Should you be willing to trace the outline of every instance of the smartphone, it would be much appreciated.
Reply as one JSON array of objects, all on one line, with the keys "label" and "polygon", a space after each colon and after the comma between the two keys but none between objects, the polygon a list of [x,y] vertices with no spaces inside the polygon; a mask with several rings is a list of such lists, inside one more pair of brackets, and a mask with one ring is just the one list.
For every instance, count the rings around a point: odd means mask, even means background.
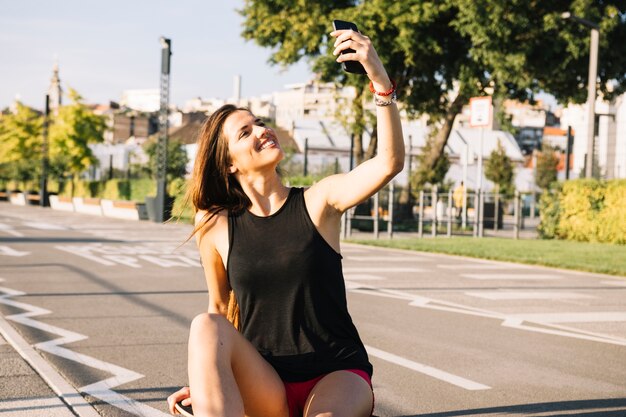
[{"label": "smartphone", "polygon": [[[359,74],[366,74],[365,70],[361,63],[357,61],[343,61],[342,66],[343,70],[350,73]],[[355,23],[339,20],[333,20],[333,24],[334,30],[352,30],[356,32],[359,32],[357,27]],[[342,50],[341,54],[350,53],[354,53],[355,51],[351,49],[347,49],[343,51]]]}]

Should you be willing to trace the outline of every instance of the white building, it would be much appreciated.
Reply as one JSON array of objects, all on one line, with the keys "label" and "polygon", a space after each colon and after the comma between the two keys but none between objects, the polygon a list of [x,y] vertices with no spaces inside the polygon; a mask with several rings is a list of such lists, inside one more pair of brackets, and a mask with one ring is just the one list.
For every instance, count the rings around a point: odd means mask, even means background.
[{"label": "white building", "polygon": [[159,89],[134,89],[132,90],[127,90],[123,91],[120,105],[135,110],[142,112],[155,112],[160,110],[160,93]]},{"label": "white building", "polygon": [[[619,178],[626,178],[626,95],[623,94],[611,102],[604,101],[599,97],[595,104],[596,122],[595,151],[596,159],[603,177],[608,179]],[[572,173],[574,178],[584,170],[587,150],[588,137],[587,132],[587,104],[577,105],[570,104],[563,111],[561,119],[561,128],[566,129],[568,125],[574,129],[575,133],[573,149],[574,156]]]}]

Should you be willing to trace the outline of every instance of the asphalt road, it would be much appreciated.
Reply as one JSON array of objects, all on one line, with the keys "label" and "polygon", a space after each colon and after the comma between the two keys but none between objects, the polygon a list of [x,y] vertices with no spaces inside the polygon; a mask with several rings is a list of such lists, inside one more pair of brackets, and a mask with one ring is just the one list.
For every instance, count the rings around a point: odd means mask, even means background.
[{"label": "asphalt road", "polygon": [[[342,248],[350,311],[374,362],[375,413],[380,416],[626,416],[626,278],[581,273],[448,256],[380,249],[346,244]],[[206,288],[194,244],[183,244],[190,231],[190,226],[106,219],[31,207],[21,207],[0,203],[0,319],[26,343],[20,348],[0,337],[0,416],[33,416],[66,415],[63,401],[74,401],[80,395],[59,400],[49,386],[58,377],[84,396],[91,407],[83,407],[80,415],[123,416],[163,416],[166,411],[165,397],[186,383],[186,341],[190,319],[207,308]],[[36,371],[18,354],[34,356],[44,364]]]}]

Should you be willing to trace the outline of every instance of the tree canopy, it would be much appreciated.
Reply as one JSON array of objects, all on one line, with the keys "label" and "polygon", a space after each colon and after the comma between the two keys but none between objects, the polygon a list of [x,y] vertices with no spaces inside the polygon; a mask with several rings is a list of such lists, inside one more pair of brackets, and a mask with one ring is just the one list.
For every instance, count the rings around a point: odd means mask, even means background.
[{"label": "tree canopy", "polygon": [[344,73],[331,55],[332,41],[328,35],[333,19],[355,21],[363,33],[370,36],[388,72],[398,82],[398,96],[410,114],[427,113],[438,133],[428,156],[424,158],[425,169],[432,169],[442,155],[455,117],[472,96],[486,95],[492,88],[494,96],[532,101],[536,93],[542,90],[553,95],[561,102],[584,102],[586,95],[586,79],[588,71],[589,28],[562,20],[561,14],[566,11],[598,23],[601,29],[598,75],[600,93],[608,99],[626,90],[626,56],[618,47],[626,37],[626,10],[623,0],[562,0],[546,2],[517,0],[407,0],[329,1],[319,0],[245,0],[241,13],[244,18],[243,37],[273,50],[269,63],[285,66],[309,58],[313,68],[324,79],[364,87],[366,78]]},{"label": "tree canopy", "polygon": [[106,125],[104,117],[97,115],[87,106],[82,102],[82,98],[75,90],[69,89],[70,104],[60,107],[57,115],[53,117],[49,132],[50,146],[50,156],[51,166],[58,174],[69,175],[77,175],[86,170],[97,161],[88,145],[103,142]]},{"label": "tree canopy", "polygon": [[[167,151],[167,164],[166,173],[168,181],[172,181],[176,178],[184,178],[187,172],[187,166],[189,159],[184,146],[180,141],[170,139],[168,142]],[[156,177],[157,173],[157,154],[158,146],[157,141],[153,139],[144,144],[144,149],[149,158],[148,164],[144,167],[149,175],[152,177]]]},{"label": "tree canopy", "polygon": [[514,172],[513,165],[511,160],[508,156],[505,149],[500,140],[498,140],[497,147],[491,153],[485,164],[485,177],[496,185],[497,191],[509,196],[514,193],[514,184],[513,186]]},{"label": "tree canopy", "polygon": [[536,173],[535,177],[537,186],[543,190],[547,190],[553,182],[557,180],[557,169],[559,160],[555,150],[551,145],[544,144],[541,152],[538,153],[536,159]]},{"label": "tree canopy", "polygon": [[5,180],[11,179],[24,182],[36,179],[40,169],[41,161],[42,133],[43,120],[41,114],[17,101],[15,112],[0,115],[0,176]]}]

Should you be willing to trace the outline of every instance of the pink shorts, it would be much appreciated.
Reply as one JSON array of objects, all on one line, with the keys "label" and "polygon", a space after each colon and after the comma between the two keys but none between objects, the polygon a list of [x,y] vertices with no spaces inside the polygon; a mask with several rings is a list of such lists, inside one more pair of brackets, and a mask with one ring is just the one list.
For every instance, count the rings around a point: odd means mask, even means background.
[{"label": "pink shorts", "polygon": [[[290,417],[301,417],[303,414],[306,401],[310,393],[318,382],[328,374],[325,374],[313,379],[301,382],[284,382],[284,384],[286,391]],[[357,369],[349,369],[345,370],[360,376],[372,387],[371,378],[367,372]],[[374,404],[372,404],[372,413],[374,408]]]}]

